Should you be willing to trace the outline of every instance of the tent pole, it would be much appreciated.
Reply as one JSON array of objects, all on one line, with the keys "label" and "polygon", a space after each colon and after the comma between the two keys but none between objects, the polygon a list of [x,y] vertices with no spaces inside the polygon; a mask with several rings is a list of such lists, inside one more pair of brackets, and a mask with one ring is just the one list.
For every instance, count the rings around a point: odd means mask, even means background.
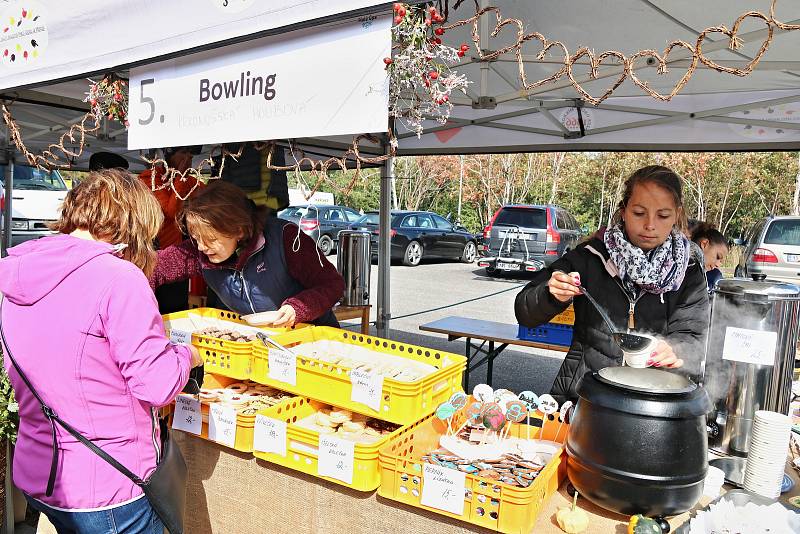
[{"label": "tent pole", "polygon": [[12,208],[13,175],[14,171],[14,155],[13,150],[9,144],[9,130],[6,125],[2,160],[6,167],[5,177],[3,177],[5,190],[4,192],[5,204],[3,209],[2,222],[2,234],[0,237],[0,257],[6,257],[8,248],[11,246],[11,234],[12,226],[11,222]]},{"label": "tent pole", "polygon": [[379,219],[378,265],[378,289],[376,330],[379,337],[389,337],[389,323],[391,315],[390,308],[390,274],[391,252],[391,216],[392,184],[394,176],[394,158],[391,154],[388,137],[383,142],[384,153],[388,156],[381,173],[380,190]]}]

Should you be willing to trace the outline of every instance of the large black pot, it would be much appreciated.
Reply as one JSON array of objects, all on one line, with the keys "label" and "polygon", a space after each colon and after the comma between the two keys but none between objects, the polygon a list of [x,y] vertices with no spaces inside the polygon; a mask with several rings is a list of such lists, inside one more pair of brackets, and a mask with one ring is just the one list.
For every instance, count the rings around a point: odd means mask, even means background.
[{"label": "large black pot", "polygon": [[602,507],[622,514],[675,515],[691,509],[701,497],[707,468],[707,451],[706,414],[711,410],[711,404],[703,388],[675,373],[649,368],[616,367],[586,373],[578,387],[579,399],[572,419],[567,443],[569,479],[581,495]]}]

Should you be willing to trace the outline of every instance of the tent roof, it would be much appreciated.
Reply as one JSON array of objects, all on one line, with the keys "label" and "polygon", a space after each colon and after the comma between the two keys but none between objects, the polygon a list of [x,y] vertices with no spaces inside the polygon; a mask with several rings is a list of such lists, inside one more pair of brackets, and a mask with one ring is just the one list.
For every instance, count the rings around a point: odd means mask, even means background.
[{"label": "tent roof", "polygon": [[[600,106],[585,105],[566,77],[528,91],[521,90],[516,58],[512,52],[494,61],[480,61],[474,45],[457,70],[472,80],[467,95],[453,96],[454,109],[446,126],[431,121],[420,138],[398,125],[400,155],[577,150],[800,150],[800,36],[800,32],[776,30],[771,46],[754,71],[746,78],[719,72],[700,66],[678,96],[666,103],[654,99],[628,79]],[[539,31],[550,39],[563,41],[571,53],[585,45],[597,52],[615,50],[628,54],[646,48],[663,49],[667,42],[681,38],[693,44],[702,28],[722,24],[730,27],[738,15],[754,9],[769,14],[770,0],[716,0],[700,3],[693,0],[563,0],[556,2],[541,0],[480,0],[482,5],[495,4],[504,17],[524,20],[524,32]],[[68,124],[77,119],[86,108],[81,101],[87,88],[82,74],[75,73],[75,81],[5,92],[18,98],[13,110],[32,146],[50,143],[65,130],[52,123]],[[723,65],[741,67],[751,61],[768,33],[764,21],[749,18],[738,31],[743,43],[739,50],[730,50],[727,37],[720,34],[709,35],[703,46],[706,56]],[[667,94],[690,65],[683,50],[677,49],[670,53],[668,74],[660,75],[642,60],[636,72],[656,90]],[[535,40],[523,46],[524,70],[530,82],[561,68],[559,53],[538,62],[535,57],[541,48]],[[590,94],[599,95],[619,76],[619,66],[601,64],[599,80],[588,80],[588,64],[585,57],[576,64],[574,76]],[[482,49],[492,51],[512,42],[515,31],[508,27],[495,38],[489,36],[497,20],[489,12],[478,23]],[[120,124],[112,124],[89,146],[126,153],[126,133]],[[333,153],[351,143],[351,137],[327,137],[301,140],[321,153]],[[775,18],[790,24],[800,24],[800,3],[778,0]],[[448,31],[442,39],[453,46],[472,42],[470,25]],[[468,0],[450,12],[450,21],[468,18],[475,12],[475,4]],[[347,1],[353,9],[378,6],[390,10],[387,2]],[[577,129],[577,110],[580,106],[586,134],[581,137]],[[364,146],[364,152],[379,153],[379,145]],[[295,21],[283,29],[303,31]],[[268,16],[252,19],[263,25]]]}]

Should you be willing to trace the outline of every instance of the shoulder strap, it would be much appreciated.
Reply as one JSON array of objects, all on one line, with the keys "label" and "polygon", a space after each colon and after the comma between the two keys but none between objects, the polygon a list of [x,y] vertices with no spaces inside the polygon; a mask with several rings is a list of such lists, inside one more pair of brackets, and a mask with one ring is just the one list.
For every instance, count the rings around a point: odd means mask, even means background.
[{"label": "shoulder strap", "polygon": [[39,403],[43,413],[51,424],[52,445],[53,451],[51,467],[46,490],[46,495],[51,496],[53,492],[58,462],[58,449],[55,425],[57,423],[79,441],[128,478],[138,485],[142,485],[144,481],[100,448],[63,420],[44,402],[14,358],[4,334],[2,318],[2,311],[4,299],[0,296],[0,337],[5,348],[6,353],[20,377]]}]

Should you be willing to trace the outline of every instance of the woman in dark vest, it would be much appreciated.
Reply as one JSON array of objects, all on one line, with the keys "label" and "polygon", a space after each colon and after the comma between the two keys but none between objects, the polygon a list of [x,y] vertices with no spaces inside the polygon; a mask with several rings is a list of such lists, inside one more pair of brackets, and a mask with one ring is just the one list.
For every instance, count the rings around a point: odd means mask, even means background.
[{"label": "woman in dark vest", "polygon": [[190,239],[158,252],[158,262],[150,284],[156,287],[202,273],[206,282],[230,310],[243,314],[277,310],[279,315],[273,326],[288,327],[300,322],[328,326],[339,326],[331,310],[344,293],[344,282],[334,266],[318,250],[314,241],[291,223],[272,217],[265,217],[237,186],[216,179],[197,192],[184,206],[176,221]]}]

